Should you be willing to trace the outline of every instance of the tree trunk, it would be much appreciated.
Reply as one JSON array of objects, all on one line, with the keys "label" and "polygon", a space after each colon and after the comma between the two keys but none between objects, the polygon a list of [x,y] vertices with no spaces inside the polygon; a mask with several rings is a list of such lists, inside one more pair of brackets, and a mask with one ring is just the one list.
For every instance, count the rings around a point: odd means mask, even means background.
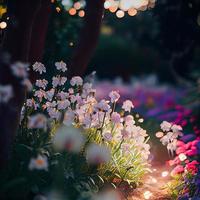
[{"label": "tree trunk", "polygon": [[[8,10],[10,18],[8,28],[1,53],[0,62],[0,85],[6,85],[8,84],[12,86],[14,91],[14,98],[7,104],[0,104],[0,168],[4,168],[9,158],[11,146],[19,124],[21,108],[23,104],[25,96],[25,89],[21,84],[21,80],[20,80],[13,76],[9,66],[11,62],[12,63],[17,61],[26,62],[30,63],[37,60],[41,60],[41,56],[44,44],[44,42],[47,26],[46,24],[40,24],[44,22],[48,23],[49,9],[47,2],[50,3],[50,0],[9,0],[8,3]],[[6,55],[10,56],[9,62],[5,59]],[[41,37],[38,36],[38,33],[40,33]],[[32,36],[36,33],[37,36]],[[45,13],[45,6],[47,8]],[[32,47],[33,51],[30,50]],[[41,13],[41,9],[43,13]]]},{"label": "tree trunk", "polygon": [[86,14],[84,20],[84,25],[81,31],[79,41],[77,46],[72,56],[71,62],[69,64],[69,75],[70,77],[74,75],[83,75],[92,56],[96,47],[98,40],[100,32],[101,24],[103,16],[104,10],[104,0],[87,0],[86,3]]}]

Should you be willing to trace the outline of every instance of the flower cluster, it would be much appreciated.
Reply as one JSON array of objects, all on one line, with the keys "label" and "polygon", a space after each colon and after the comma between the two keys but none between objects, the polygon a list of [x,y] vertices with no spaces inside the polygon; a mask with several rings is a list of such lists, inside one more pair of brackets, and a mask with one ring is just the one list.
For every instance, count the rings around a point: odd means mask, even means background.
[{"label": "flower cluster", "polygon": [[[200,170],[199,166],[200,162],[199,158],[200,156],[200,138],[198,135],[190,134],[185,135],[181,133],[183,127],[165,121],[160,125],[163,132],[156,133],[156,136],[159,138],[163,145],[167,145],[167,149],[171,152],[175,151],[175,155],[173,159],[167,162],[169,166],[173,167],[171,172],[171,176],[175,178],[178,182],[175,188],[177,188],[179,195],[180,199],[188,199],[192,197],[197,197],[200,193],[200,178],[199,176]],[[166,134],[162,133],[167,132]]]},{"label": "flower cluster", "polygon": [[177,147],[177,141],[178,137],[182,135],[182,127],[178,125],[170,123],[166,121],[163,121],[160,126],[163,132],[157,132],[156,135],[159,138],[163,145],[167,146],[169,153],[173,154]]},{"label": "flower cluster", "polygon": [[[126,99],[123,103],[121,109],[118,108],[117,103],[120,98],[120,94],[116,91],[111,91],[108,96],[108,100],[103,99],[97,100],[95,96],[96,92],[91,83],[85,81],[79,76],[72,77],[69,81],[65,75],[67,68],[65,63],[63,61],[54,63],[58,73],[52,80],[47,80],[43,78],[36,80],[32,94],[25,103],[22,114],[21,123],[27,122],[27,128],[33,132],[38,130],[51,132],[51,141],[55,151],[81,154],[83,153],[89,165],[99,166],[98,170],[102,177],[107,178],[108,170],[112,179],[117,175],[123,180],[131,182],[139,182],[141,178],[148,170],[148,159],[150,152],[150,147],[147,142],[148,138],[146,131],[140,125],[144,120],[138,116],[137,117],[130,114],[134,107],[132,101]],[[33,66],[33,70],[41,75],[46,72],[45,66],[41,63],[36,62]],[[36,166],[38,162],[31,160],[30,162],[31,169],[44,169]]]}]

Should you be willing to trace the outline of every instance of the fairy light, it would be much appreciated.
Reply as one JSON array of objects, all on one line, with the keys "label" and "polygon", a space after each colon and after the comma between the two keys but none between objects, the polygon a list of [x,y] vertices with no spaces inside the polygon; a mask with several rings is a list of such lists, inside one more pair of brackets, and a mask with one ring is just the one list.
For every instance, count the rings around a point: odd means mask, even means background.
[{"label": "fairy light", "polygon": [[7,27],[7,23],[3,21],[0,23],[0,29],[5,29]]},{"label": "fairy light", "polygon": [[74,47],[74,43],[72,42],[70,42],[69,45],[70,46],[72,47],[73,45]]},{"label": "fairy light", "polygon": [[74,4],[74,8],[77,10],[81,9],[81,3],[79,2],[75,2]]},{"label": "fairy light", "polygon": [[125,14],[124,11],[120,10],[119,9],[116,13],[116,16],[119,18],[123,18]]},{"label": "fairy light", "polygon": [[167,171],[163,171],[161,174],[162,177],[167,177],[169,174],[169,172]]},{"label": "fairy light", "polygon": [[110,8],[109,6],[109,11],[113,13],[115,13],[117,11],[118,7],[116,6],[111,6]]},{"label": "fairy light", "polygon": [[77,12],[75,8],[70,8],[72,9],[68,9],[70,10],[68,11],[70,15],[74,16],[72,15],[76,15]]},{"label": "fairy light", "polygon": [[84,17],[85,15],[85,11],[84,10],[80,10],[78,13],[79,17]]},{"label": "fairy light", "polygon": [[178,154],[180,155],[178,156],[181,162],[182,161],[183,161],[187,159],[187,157],[184,153],[180,153],[182,154]]},{"label": "fairy light", "polygon": [[109,9],[111,5],[110,1],[105,1],[104,3],[104,7],[105,9]]},{"label": "fairy light", "polygon": [[144,198],[146,199],[150,199],[153,194],[149,191],[145,191],[143,194]]},{"label": "fairy light", "polygon": [[162,138],[164,135],[164,133],[162,132],[157,132],[156,135],[157,138]]},{"label": "fairy light", "polygon": [[61,10],[61,8],[60,7],[56,7],[56,11],[59,13]]},{"label": "fairy light", "polygon": [[134,8],[130,8],[128,11],[129,16],[135,16],[137,14],[137,10]]}]

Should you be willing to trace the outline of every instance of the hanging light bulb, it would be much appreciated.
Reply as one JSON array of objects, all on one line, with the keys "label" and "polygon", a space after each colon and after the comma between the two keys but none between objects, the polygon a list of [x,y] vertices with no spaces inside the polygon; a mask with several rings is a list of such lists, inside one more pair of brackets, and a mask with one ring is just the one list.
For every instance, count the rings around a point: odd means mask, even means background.
[{"label": "hanging light bulb", "polygon": [[119,18],[123,18],[125,14],[124,11],[120,10],[119,9],[116,13],[116,16]]}]

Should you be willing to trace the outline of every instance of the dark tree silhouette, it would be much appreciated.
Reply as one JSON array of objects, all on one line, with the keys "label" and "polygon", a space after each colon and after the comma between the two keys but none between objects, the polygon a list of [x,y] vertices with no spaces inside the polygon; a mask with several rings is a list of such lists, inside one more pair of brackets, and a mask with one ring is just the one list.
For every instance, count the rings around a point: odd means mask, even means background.
[{"label": "dark tree silhouette", "polygon": [[[8,84],[13,86],[15,97],[7,104],[0,104],[0,168],[4,167],[9,157],[12,143],[17,130],[20,118],[20,114],[26,93],[25,88],[21,85],[20,80],[13,76],[9,67],[11,63],[18,61],[27,62],[31,64],[37,61],[41,61],[43,53],[48,23],[52,5],[50,0],[8,0],[8,12],[10,17],[8,29],[4,39],[1,51],[0,64],[0,84],[4,85]],[[71,76],[76,74],[81,75],[85,70],[93,53],[97,43],[102,19],[103,13],[103,6],[104,0],[87,0],[86,13],[84,21],[84,25],[80,34],[80,38],[77,47],[74,52],[70,64],[70,74]],[[36,75],[32,72],[30,74],[30,80],[34,81],[36,79]],[[8,54],[11,59],[6,59]]]},{"label": "dark tree silhouette", "polygon": [[43,49],[47,27],[48,22],[48,18],[50,11],[51,2],[48,0],[9,0],[8,3],[8,11],[10,19],[7,32],[4,39],[1,51],[0,64],[0,84],[5,85],[7,84],[12,85],[14,92],[14,98],[7,104],[0,104],[0,167],[3,167],[9,158],[11,145],[15,136],[19,122],[20,116],[21,108],[23,104],[25,96],[25,88],[21,85],[21,81],[12,75],[10,68],[10,64],[16,61],[26,62],[31,63],[37,60],[41,61],[42,57]]},{"label": "dark tree silhouette", "polygon": [[197,22],[198,16],[200,12],[200,1],[196,0],[178,0],[174,1],[166,0],[159,0],[156,5],[156,9],[153,10],[158,18],[160,23],[160,33],[159,38],[162,44],[163,50],[162,52],[164,53],[166,58],[170,61],[169,64],[175,77],[179,79],[188,79],[189,77],[190,66],[190,62],[193,58],[195,49],[200,43],[200,39],[199,35],[200,33],[200,29]]},{"label": "dark tree silhouette", "polygon": [[78,75],[83,75],[86,69],[93,54],[98,41],[98,38],[100,31],[101,24],[103,16],[104,8],[104,0],[86,0],[86,15],[84,19],[84,25],[80,33],[80,36],[78,44],[72,56],[72,58],[69,64],[69,76]]}]

